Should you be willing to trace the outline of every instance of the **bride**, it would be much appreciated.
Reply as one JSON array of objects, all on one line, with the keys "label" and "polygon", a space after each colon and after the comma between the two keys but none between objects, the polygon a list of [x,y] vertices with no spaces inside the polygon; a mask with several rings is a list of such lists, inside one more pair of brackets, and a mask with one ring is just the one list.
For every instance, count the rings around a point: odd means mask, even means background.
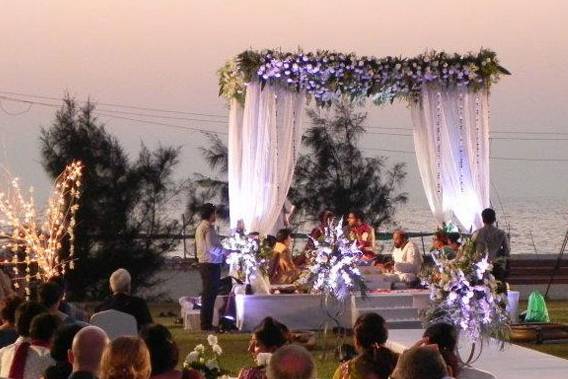
[{"label": "bride", "polygon": [[291,229],[282,229],[278,231],[276,238],[277,241],[273,249],[273,254],[270,266],[269,275],[271,284],[291,284],[298,278],[300,271],[293,262],[291,250],[292,242],[293,242]]}]

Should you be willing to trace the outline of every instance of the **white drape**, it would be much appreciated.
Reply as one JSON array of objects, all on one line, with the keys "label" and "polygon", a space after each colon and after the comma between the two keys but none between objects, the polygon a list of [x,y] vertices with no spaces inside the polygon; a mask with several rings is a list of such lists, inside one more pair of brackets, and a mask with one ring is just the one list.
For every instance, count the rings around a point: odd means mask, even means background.
[{"label": "white drape", "polygon": [[421,101],[411,104],[412,119],[414,126],[414,140],[418,165],[427,199],[436,220],[440,225],[444,222],[448,223],[455,218],[466,232],[482,226],[480,214],[483,209],[489,206],[489,187],[490,183],[489,162],[488,90],[475,91],[466,88],[442,89],[437,87],[429,86],[422,89]]},{"label": "white drape", "polygon": [[305,102],[305,94],[268,85],[263,88],[256,81],[248,84],[244,108],[234,99],[231,103],[231,109],[229,123],[229,168],[228,173],[231,226],[235,226],[239,219],[244,220],[247,230],[266,234],[270,232],[276,221],[284,204],[292,181],[297,155],[297,149],[302,133],[302,119]]}]

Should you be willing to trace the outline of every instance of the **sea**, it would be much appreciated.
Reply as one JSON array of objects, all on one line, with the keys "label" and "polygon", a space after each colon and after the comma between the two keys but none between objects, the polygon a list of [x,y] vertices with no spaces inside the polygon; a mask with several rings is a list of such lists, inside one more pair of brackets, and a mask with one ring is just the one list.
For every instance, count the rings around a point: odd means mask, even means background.
[{"label": "sea", "polygon": [[[510,235],[512,254],[558,254],[568,230],[568,198],[563,199],[553,198],[526,198],[528,199],[504,200],[494,205],[498,219],[498,226]],[[398,208],[392,223],[379,227],[379,232],[388,232],[400,226],[410,232],[434,232],[437,228],[429,207],[425,204],[417,204],[409,203]],[[425,237],[424,241],[416,237],[415,242],[429,250],[431,243],[431,237]],[[193,241],[186,241],[186,256],[193,256]],[[183,257],[183,245],[182,244],[175,250],[169,255]],[[383,241],[383,251],[388,253],[392,248],[392,241]],[[309,232],[313,226],[307,224],[300,228],[300,232]],[[220,225],[220,233],[226,235],[228,231],[227,225]],[[302,242],[296,241],[295,246],[297,250],[301,250]]]}]

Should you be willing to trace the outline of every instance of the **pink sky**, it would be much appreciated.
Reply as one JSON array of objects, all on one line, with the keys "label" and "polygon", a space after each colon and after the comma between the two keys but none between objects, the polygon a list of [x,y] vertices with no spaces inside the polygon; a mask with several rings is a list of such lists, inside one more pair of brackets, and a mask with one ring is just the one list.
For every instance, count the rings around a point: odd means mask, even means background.
[{"label": "pink sky", "polygon": [[[492,99],[492,130],[567,131],[568,109],[568,42],[568,1],[481,0],[473,1],[440,0],[354,1],[313,0],[309,1],[231,1],[107,0],[86,1],[70,0],[28,1],[4,1],[0,18],[0,32],[3,37],[0,58],[0,90],[59,97],[67,90],[82,100],[89,96],[97,101],[207,113],[226,113],[225,103],[218,96],[216,70],[229,57],[247,48],[280,47],[284,49],[333,49],[371,55],[415,55],[429,48],[462,52],[487,47],[497,51],[503,64],[514,73],[494,87]],[[39,125],[49,125],[54,110],[34,106],[29,112],[17,117],[0,112],[0,135],[5,163],[26,183],[34,185],[41,194],[48,183],[39,162]],[[492,179],[504,198],[550,196],[567,198],[568,163],[493,161]],[[201,135],[124,121],[107,119],[107,126],[134,156],[142,141],[149,145],[184,145],[179,173],[179,177],[206,170],[198,156],[197,148],[204,140]],[[539,142],[493,141],[493,155],[503,157],[554,158],[568,159],[568,141]],[[409,114],[403,103],[370,111],[369,126],[411,127]],[[412,199],[421,202],[424,198],[414,159],[412,155],[392,154],[389,159],[408,162],[409,177],[406,188]],[[367,147],[412,150],[412,139],[372,135],[361,143]],[[182,125],[226,129],[225,125],[188,122]],[[16,112],[26,107],[2,100],[4,108]]]}]

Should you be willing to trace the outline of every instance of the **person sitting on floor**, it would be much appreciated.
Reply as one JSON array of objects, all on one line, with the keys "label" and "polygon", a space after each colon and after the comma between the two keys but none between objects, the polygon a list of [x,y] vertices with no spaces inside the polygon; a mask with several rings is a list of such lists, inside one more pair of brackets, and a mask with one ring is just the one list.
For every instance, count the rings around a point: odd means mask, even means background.
[{"label": "person sitting on floor", "polygon": [[18,333],[16,329],[15,321],[15,317],[16,311],[19,305],[23,303],[23,299],[17,296],[12,296],[5,299],[4,302],[4,306],[0,313],[0,317],[2,321],[2,325],[0,325],[0,348],[7,346],[15,342],[18,337]]},{"label": "person sitting on floor", "polygon": [[143,299],[131,295],[131,277],[128,271],[121,268],[112,273],[110,280],[110,288],[112,292],[112,296],[108,298],[100,305],[96,308],[96,312],[99,312],[112,309],[129,314],[135,317],[139,331],[145,326],[152,323],[152,318],[148,307],[146,303]]},{"label": "person sitting on floor", "polygon": [[299,277],[299,272],[294,263],[292,257],[292,253],[291,251],[293,239],[291,230],[287,229],[281,229],[277,234],[276,239],[277,241],[273,249],[273,257],[270,265],[269,276],[271,284],[291,284]]},{"label": "person sitting on floor", "polygon": [[358,247],[362,252],[365,260],[372,261],[377,257],[375,250],[376,244],[374,228],[368,224],[364,222],[363,214],[359,211],[352,211],[348,213],[347,222],[347,235],[349,239],[356,242]]},{"label": "person sitting on floor", "polygon": [[316,365],[312,356],[305,348],[299,345],[290,344],[279,348],[271,357],[267,370],[267,379],[315,379],[317,375]]},{"label": "person sitting on floor", "polygon": [[441,230],[437,230],[433,237],[432,246],[432,250],[436,252],[442,256],[447,259],[454,259],[456,256],[456,252],[450,247],[450,243],[448,235],[445,231]]},{"label": "person sitting on floor", "polygon": [[392,254],[393,263],[380,268],[387,273],[384,275],[393,282],[401,282],[411,286],[417,282],[419,273],[422,267],[423,260],[418,246],[408,239],[407,233],[403,229],[394,230],[393,239],[394,248]]},{"label": "person sitting on floor", "polygon": [[72,374],[72,366],[68,358],[68,352],[71,348],[73,340],[76,334],[81,330],[82,326],[78,324],[68,324],[60,328],[56,331],[50,354],[55,363],[56,364],[47,368],[44,375],[44,379],[66,379]]},{"label": "person sitting on floor", "polygon": [[378,379],[388,379],[395,367],[399,356],[385,346],[388,336],[385,319],[376,313],[368,313],[358,317],[353,328],[354,342],[358,355],[354,358],[339,366],[334,375],[333,379],[365,379],[369,378]]},{"label": "person sitting on floor", "polygon": [[152,379],[199,379],[201,376],[198,371],[191,369],[185,369],[182,371],[175,369],[179,361],[179,349],[170,331],[164,325],[154,324],[145,327],[141,332],[141,336],[149,349],[150,354],[152,371],[151,376]]},{"label": "person sitting on floor", "polygon": [[258,365],[255,367],[242,369],[239,374],[239,379],[266,379],[266,366],[275,350],[283,346],[288,342],[288,329],[283,325],[270,317],[266,317],[254,331],[249,346],[248,351]]},{"label": "person sitting on floor", "polygon": [[456,232],[450,232],[452,233],[448,233],[448,240],[449,242],[448,247],[453,250],[453,251],[456,255],[457,256],[462,246],[460,241],[461,237],[460,233]]},{"label": "person sitting on floor", "polygon": [[447,367],[439,351],[433,346],[423,346],[421,347],[414,347],[403,352],[399,359],[396,367],[390,379],[450,379]]},{"label": "person sitting on floor", "polygon": [[96,379],[99,375],[101,359],[104,350],[109,341],[107,335],[101,328],[94,326],[86,326],[77,333],[73,339],[72,346],[68,353],[68,359],[72,366],[72,372],[68,379]]}]

